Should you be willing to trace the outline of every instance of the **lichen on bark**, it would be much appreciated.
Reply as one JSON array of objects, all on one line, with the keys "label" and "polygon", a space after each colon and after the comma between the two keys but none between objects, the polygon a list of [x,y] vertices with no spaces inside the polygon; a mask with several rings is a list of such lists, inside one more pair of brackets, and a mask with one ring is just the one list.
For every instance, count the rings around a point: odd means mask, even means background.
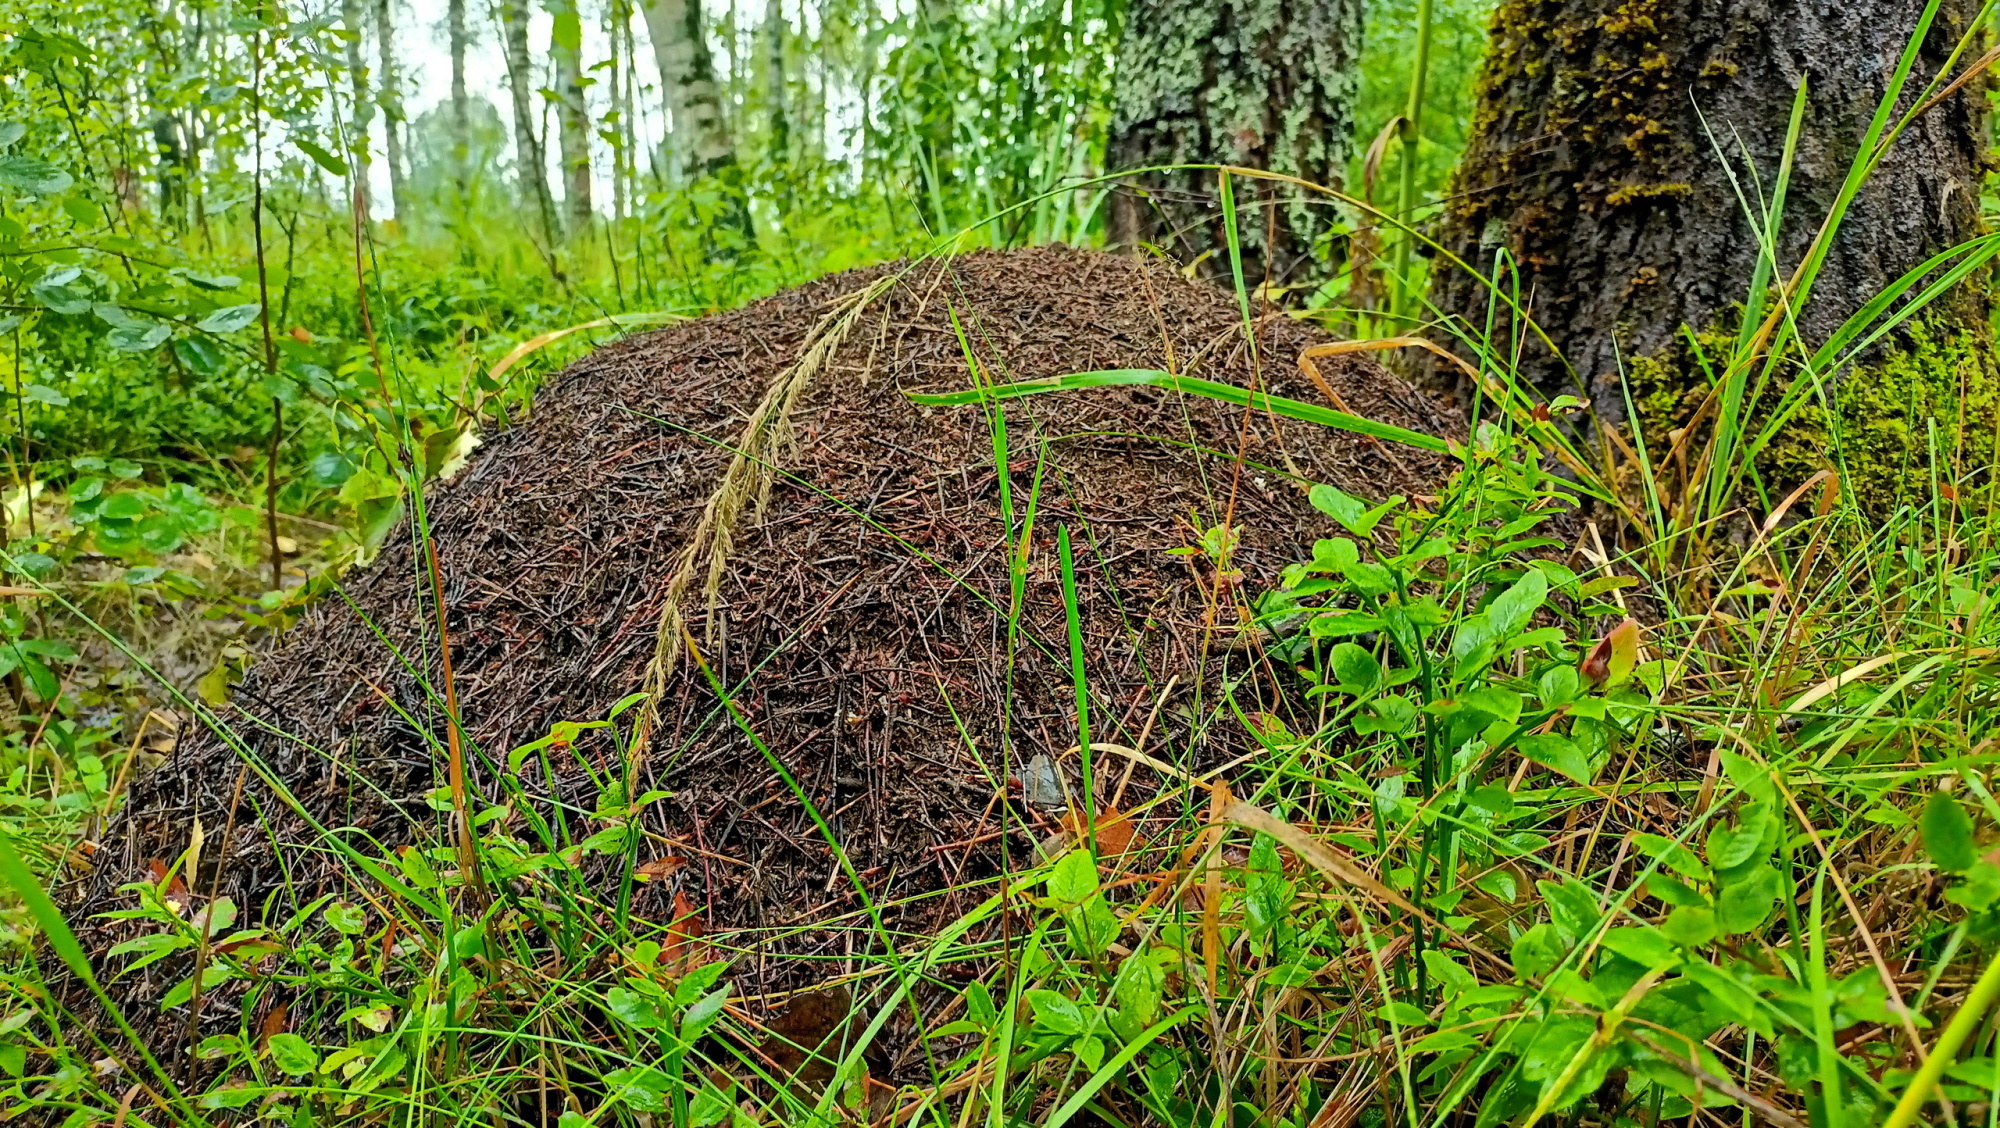
[{"label": "lichen on bark", "polygon": [[[1131,0],[1121,41],[1119,94],[1108,149],[1108,164],[1115,169],[1181,164],[1234,164],[1277,172],[1326,186],[1338,186],[1351,152],[1362,23],[1361,0]],[[1282,282],[1312,279],[1325,274],[1327,237],[1336,224],[1330,204],[1299,190],[1239,179],[1234,185],[1246,273],[1253,286],[1265,277]],[[1158,243],[1192,256],[1224,246],[1215,172],[1186,170],[1137,176],[1110,202],[1111,241],[1117,244]]]}]

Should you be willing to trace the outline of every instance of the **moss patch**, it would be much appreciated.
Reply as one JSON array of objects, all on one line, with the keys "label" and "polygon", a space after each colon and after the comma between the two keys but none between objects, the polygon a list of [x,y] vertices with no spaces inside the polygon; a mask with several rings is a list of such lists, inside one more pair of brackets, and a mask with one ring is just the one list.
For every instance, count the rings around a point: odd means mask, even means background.
[{"label": "moss patch", "polygon": [[[1992,463],[1995,453],[1995,421],[2000,418],[2000,373],[1989,334],[1936,319],[1919,319],[1903,328],[1876,359],[1841,372],[1828,392],[1832,412],[1816,395],[1791,417],[1784,429],[1756,458],[1756,468],[1769,492],[1783,494],[1821,469],[1836,469],[1836,451],[1861,506],[1878,514],[1931,487],[1933,443],[1937,462],[1949,474],[1955,461],[1960,474]],[[1668,450],[1670,433],[1692,419],[1711,387],[1684,340],[1672,347],[1631,361],[1627,372],[1639,424],[1653,452]],[[1718,370],[1734,341],[1734,324],[1718,323],[1697,335],[1704,353]],[[1760,402],[1746,406],[1747,431],[1762,427],[1789,388],[1769,389]]]}]

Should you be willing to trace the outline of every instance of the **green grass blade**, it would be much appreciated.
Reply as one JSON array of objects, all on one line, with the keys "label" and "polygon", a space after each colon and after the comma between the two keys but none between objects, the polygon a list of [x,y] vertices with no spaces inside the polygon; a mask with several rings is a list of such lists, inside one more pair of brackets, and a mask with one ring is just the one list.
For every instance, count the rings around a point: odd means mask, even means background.
[{"label": "green grass blade", "polygon": [[1150,369],[1118,369],[1080,373],[1047,380],[1026,381],[949,393],[906,393],[913,402],[929,406],[959,406],[979,403],[988,398],[1001,399],[1088,388],[1143,385],[1205,397],[1441,454],[1450,453],[1452,444],[1442,438],[1292,399],[1249,391],[1232,385]]}]

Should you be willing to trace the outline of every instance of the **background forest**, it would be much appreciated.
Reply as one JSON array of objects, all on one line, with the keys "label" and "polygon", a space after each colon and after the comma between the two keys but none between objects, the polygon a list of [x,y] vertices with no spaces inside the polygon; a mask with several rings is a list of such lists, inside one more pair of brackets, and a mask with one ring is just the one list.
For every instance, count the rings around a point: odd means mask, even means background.
[{"label": "background forest", "polygon": [[[0,867],[14,892],[0,1014],[0,1114],[49,1123],[987,1124],[991,1125],[2000,1124],[1994,692],[2000,369],[1993,350],[1992,3],[1860,0],[1837,11],[1745,0],[499,0],[83,0],[67,6],[0,0],[0,428],[8,574],[0,588]],[[1221,697],[1176,740],[1224,725],[1259,749],[1227,784],[1146,758],[1148,733],[1093,745],[1081,609],[1096,578],[1009,508],[1010,648],[1034,566],[1060,573],[1085,800],[970,913],[916,935],[892,932],[831,831],[828,851],[861,896],[839,982],[780,1011],[731,989],[735,967],[678,886],[666,916],[637,911],[631,889],[689,863],[650,857],[637,778],[611,779],[536,851],[509,825],[529,799],[469,792],[455,719],[432,737],[439,836],[358,853],[325,838],[351,884],[253,907],[230,899],[202,829],[88,918],[140,931],[100,951],[59,885],[91,870],[132,786],[226,709],[257,653],[372,563],[430,539],[423,491],[535,416],[543,378],[604,345],[870,264],[1060,243],[1146,256],[1230,295],[1257,380],[1297,358],[1258,353],[1270,322],[1298,322],[1458,399],[1448,442],[1357,413],[1302,359],[1331,408],[1151,369],[1065,375],[1058,391],[1144,383],[1447,458],[1437,489],[1363,497],[1299,480],[1336,535],[1265,590],[1244,589],[1229,518],[1189,520],[1189,586],[1241,605],[1242,629],[1320,711],[1282,720]],[[919,401],[993,411],[996,488],[1021,477],[974,330],[952,321],[974,390]],[[1126,812],[1091,789],[1094,747],[1188,785]],[[506,779],[633,709],[637,696],[505,755]],[[1032,790],[1063,742],[1007,766],[997,795]],[[593,853],[624,865],[622,893],[594,887]],[[165,993],[119,1008],[149,966]],[[772,758],[718,679],[727,714]]]}]

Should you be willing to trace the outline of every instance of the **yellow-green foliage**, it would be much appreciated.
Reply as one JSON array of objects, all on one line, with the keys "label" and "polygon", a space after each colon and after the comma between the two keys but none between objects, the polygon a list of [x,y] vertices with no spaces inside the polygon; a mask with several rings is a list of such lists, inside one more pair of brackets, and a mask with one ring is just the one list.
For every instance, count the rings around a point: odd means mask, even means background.
[{"label": "yellow-green foliage", "polygon": [[[1822,396],[1801,388],[1808,401],[1754,461],[1767,491],[1780,496],[1819,470],[1844,467],[1850,485],[1865,508],[1878,513],[1932,487],[1932,449],[1941,473],[1955,477],[1988,467],[1994,459],[1996,420],[2000,420],[2000,381],[1989,337],[1978,330],[1942,324],[1940,319],[1918,319],[1893,338],[1869,362],[1835,374]],[[1671,432],[1689,422],[1711,389],[1683,341],[1672,347],[1632,361],[1627,371],[1640,424],[1652,451],[1665,452]],[[1745,442],[1764,427],[1790,390],[1790,384],[1771,389],[1745,409]],[[1734,340],[1734,328],[1720,323],[1697,336],[1718,377]],[[1688,455],[1692,462],[1706,444],[1707,432],[1694,436]]]}]

